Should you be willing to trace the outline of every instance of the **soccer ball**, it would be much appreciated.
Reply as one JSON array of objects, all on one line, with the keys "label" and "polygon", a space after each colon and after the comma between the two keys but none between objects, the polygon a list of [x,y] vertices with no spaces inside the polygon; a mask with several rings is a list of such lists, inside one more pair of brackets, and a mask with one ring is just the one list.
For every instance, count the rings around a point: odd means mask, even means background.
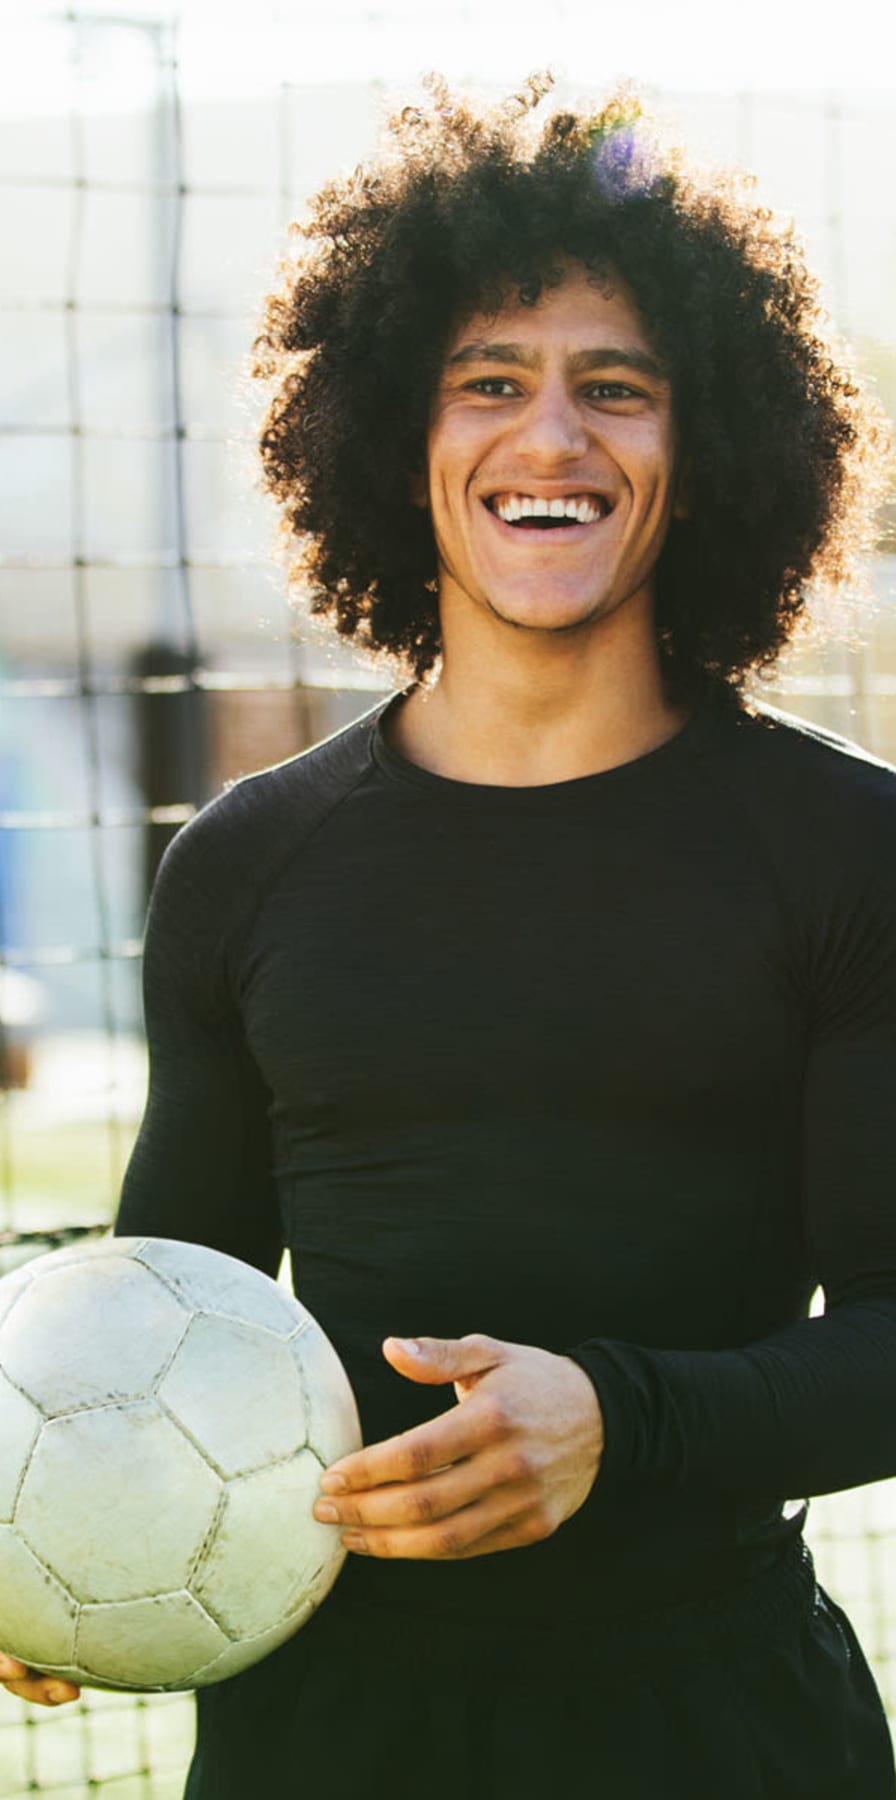
[{"label": "soccer ball", "polygon": [[362,1442],[354,1398],[339,1357],[314,1319],[285,1289],[243,1262],[199,1246],[160,1239],[104,1239],[44,1255],[0,1280],[0,1648],[35,1668],[86,1685],[148,1690],[192,1688],[233,1675],[263,1657],[303,1625],[333,1584],[344,1559],[338,1527],[319,1524],[311,1514],[322,1468]]}]

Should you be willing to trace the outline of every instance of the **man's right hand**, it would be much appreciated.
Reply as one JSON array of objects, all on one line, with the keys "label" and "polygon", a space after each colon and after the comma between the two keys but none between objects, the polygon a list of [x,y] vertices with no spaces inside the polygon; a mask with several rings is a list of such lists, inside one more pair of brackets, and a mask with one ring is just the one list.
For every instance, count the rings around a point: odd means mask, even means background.
[{"label": "man's right hand", "polygon": [[40,1675],[21,1662],[0,1652],[0,1684],[17,1697],[42,1705],[53,1706],[77,1699],[80,1693],[79,1687],[56,1676]]}]

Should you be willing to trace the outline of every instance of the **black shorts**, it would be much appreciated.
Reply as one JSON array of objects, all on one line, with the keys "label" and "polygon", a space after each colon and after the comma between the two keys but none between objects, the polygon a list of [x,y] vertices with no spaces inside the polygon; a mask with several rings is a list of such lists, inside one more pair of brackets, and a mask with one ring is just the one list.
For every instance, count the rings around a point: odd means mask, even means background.
[{"label": "black shorts", "polygon": [[265,1663],[200,1695],[197,1749],[187,1786],[187,1800],[422,1800],[646,1800],[894,1800],[896,1781],[889,1731],[873,1679],[847,1617],[816,1585],[809,1555],[799,1544],[787,1548],[774,1568],[710,1605],[674,1610],[598,1638],[573,1630],[468,1625],[340,1605],[337,1590],[307,1627]]}]

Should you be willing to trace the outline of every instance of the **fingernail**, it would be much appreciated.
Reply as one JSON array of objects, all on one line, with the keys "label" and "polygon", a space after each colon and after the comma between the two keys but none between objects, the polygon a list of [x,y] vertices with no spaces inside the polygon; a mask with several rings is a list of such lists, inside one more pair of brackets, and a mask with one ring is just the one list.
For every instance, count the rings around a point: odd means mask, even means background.
[{"label": "fingernail", "polygon": [[337,1523],[339,1519],[339,1514],[335,1505],[324,1501],[318,1501],[313,1508],[314,1515],[319,1521],[327,1523]]},{"label": "fingernail", "polygon": [[45,1697],[49,1704],[56,1705],[64,1703],[68,1697],[67,1690],[59,1684],[51,1683],[45,1691]]},{"label": "fingernail", "polygon": [[419,1356],[422,1352],[422,1347],[420,1341],[416,1339],[408,1338],[391,1337],[388,1341],[398,1346],[401,1351],[410,1356]]},{"label": "fingernail", "polygon": [[324,1493],[335,1494],[346,1492],[348,1484],[342,1475],[326,1472],[320,1478],[320,1487]]},{"label": "fingernail", "polygon": [[354,1530],[343,1532],[341,1541],[346,1549],[359,1553],[365,1553],[367,1549],[366,1541],[362,1534]]}]

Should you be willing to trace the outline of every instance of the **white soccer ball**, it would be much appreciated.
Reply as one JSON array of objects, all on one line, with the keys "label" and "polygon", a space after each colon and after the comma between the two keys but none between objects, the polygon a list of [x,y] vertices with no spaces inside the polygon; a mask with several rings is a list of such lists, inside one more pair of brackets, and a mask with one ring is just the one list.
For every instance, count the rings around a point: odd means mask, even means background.
[{"label": "white soccer ball", "polygon": [[281,1285],[229,1256],[194,1245],[159,1239],[108,1238],[42,1256],[0,1280],[0,1649],[38,1669],[82,1684],[144,1690],[187,1689],[231,1676],[263,1657],[303,1625],[333,1585],[345,1556],[337,1527],[319,1524],[311,1514],[322,1468],[362,1443],[352,1389],[337,1354],[316,1321]]}]

